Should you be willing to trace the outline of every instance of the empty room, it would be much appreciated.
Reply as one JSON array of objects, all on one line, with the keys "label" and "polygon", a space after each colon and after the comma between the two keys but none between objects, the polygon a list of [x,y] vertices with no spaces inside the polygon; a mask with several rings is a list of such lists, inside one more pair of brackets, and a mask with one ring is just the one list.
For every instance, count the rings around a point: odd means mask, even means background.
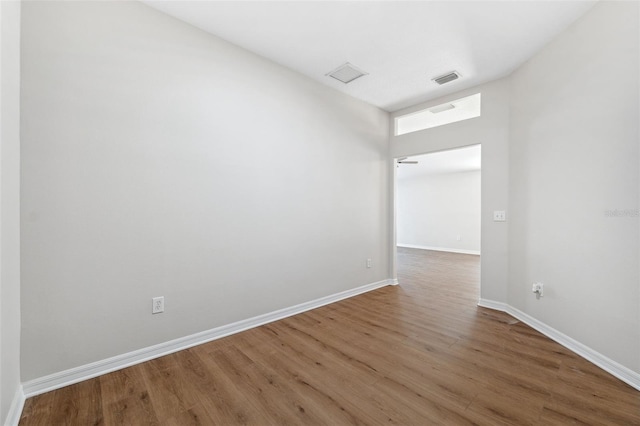
[{"label": "empty room", "polygon": [[[640,425],[640,1],[25,1],[0,1],[0,425],[385,425],[560,425],[571,424]],[[410,167],[425,166],[431,157],[477,150],[478,162],[399,187]],[[408,218],[406,208],[444,207]],[[424,216],[439,219],[423,230]]]}]

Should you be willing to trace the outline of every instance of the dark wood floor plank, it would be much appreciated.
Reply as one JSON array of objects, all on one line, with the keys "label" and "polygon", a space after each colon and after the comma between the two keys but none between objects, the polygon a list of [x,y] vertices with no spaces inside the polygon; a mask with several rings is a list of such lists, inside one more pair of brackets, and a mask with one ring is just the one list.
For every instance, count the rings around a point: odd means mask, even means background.
[{"label": "dark wood floor plank", "polygon": [[222,424],[211,418],[208,411],[202,405],[195,405],[185,411],[181,411],[176,415],[166,420],[166,425],[171,426],[199,426],[215,424]]},{"label": "dark wood floor plank", "polygon": [[49,392],[32,397],[26,400],[25,403],[19,425],[47,426],[49,420],[51,411],[54,410],[55,405],[54,405],[57,392]]},{"label": "dark wood floor plank", "polygon": [[[180,372],[177,376],[181,378],[184,383],[188,383],[192,386],[185,386],[185,394],[189,401],[198,401],[187,412],[190,422],[196,421],[191,419],[193,416],[197,416],[201,422],[205,425],[208,418],[209,424],[224,424],[235,417],[233,408],[229,404],[224,390],[203,361],[198,354],[198,348],[191,348],[180,352],[180,356],[176,356],[176,362]],[[184,418],[184,413],[177,418]],[[201,414],[202,410],[206,414]]]},{"label": "dark wood floor plank", "polygon": [[[148,392],[117,400],[105,406],[104,414],[105,424],[112,425],[128,425],[155,426],[160,424],[149,399]],[[59,423],[50,423],[54,425]]]},{"label": "dark wood floor plank", "polygon": [[219,399],[227,408],[218,414],[225,415],[221,424],[228,425],[256,425],[275,424],[274,417],[269,413],[263,413],[263,408],[260,403],[247,394],[243,392],[243,386],[234,381],[235,371],[225,371],[219,363],[215,360],[216,350],[203,352],[200,357],[210,374],[215,379],[217,392],[216,395]]},{"label": "dark wood floor plank", "polygon": [[146,363],[142,364],[142,373],[149,395],[151,403],[158,419],[168,419],[185,413],[198,402],[196,399],[190,399],[188,390],[185,392],[185,385],[190,386],[183,379],[182,372],[176,362],[174,355],[171,355],[160,358],[158,363]]},{"label": "dark wood floor plank", "polygon": [[138,396],[148,391],[141,372],[144,364],[134,366],[130,367],[114,372],[103,375],[99,377],[101,388],[102,402],[104,406],[126,398]]},{"label": "dark wood floor plank", "polygon": [[609,374],[507,314],[478,307],[479,256],[410,249],[398,249],[400,286],[386,287],[257,328],[29,399],[26,403],[20,425],[185,425],[426,425],[555,425],[578,424],[601,425],[640,425],[640,393]]},{"label": "dark wood floor plank", "polygon": [[[332,389],[340,386],[346,394],[352,392],[348,389],[353,389],[354,383],[344,379],[348,378],[348,367],[338,366],[340,372],[336,375],[335,365],[328,365],[324,360],[317,357],[312,359],[292,346],[281,341],[267,343],[270,347],[264,346],[258,347],[251,345],[243,346],[243,348],[258,359],[258,367],[282,377],[291,387],[294,392],[298,395],[323,418],[322,424],[372,424],[372,419],[349,399],[344,397],[342,392],[328,393],[323,389]],[[342,383],[335,384],[336,380]],[[260,337],[252,337],[252,340]]]},{"label": "dark wood floor plank", "polygon": [[[333,412],[337,414],[328,424],[394,424],[394,419],[390,419],[382,404],[378,400],[379,396],[372,391],[372,386],[378,378],[371,374],[362,374],[362,366],[345,361],[342,352],[326,351],[300,351],[297,337],[286,329],[280,329],[277,333],[281,338],[276,341],[270,340],[270,344],[274,346],[274,350],[269,353],[271,357],[263,360],[282,374],[283,371],[293,379],[297,390],[322,405],[323,409],[328,412]],[[345,420],[340,423],[335,423],[340,419]]]}]

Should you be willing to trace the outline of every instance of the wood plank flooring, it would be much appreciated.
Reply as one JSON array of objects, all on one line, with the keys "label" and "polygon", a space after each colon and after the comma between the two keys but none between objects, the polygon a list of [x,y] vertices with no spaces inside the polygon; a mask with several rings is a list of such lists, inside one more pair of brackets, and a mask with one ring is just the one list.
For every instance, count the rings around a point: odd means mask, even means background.
[{"label": "wood plank flooring", "polygon": [[318,309],[29,399],[19,425],[310,425],[555,425],[578,424],[603,425],[640,425],[640,393],[508,315],[476,306],[478,298],[479,256],[401,248],[398,253],[400,286],[387,287]]}]

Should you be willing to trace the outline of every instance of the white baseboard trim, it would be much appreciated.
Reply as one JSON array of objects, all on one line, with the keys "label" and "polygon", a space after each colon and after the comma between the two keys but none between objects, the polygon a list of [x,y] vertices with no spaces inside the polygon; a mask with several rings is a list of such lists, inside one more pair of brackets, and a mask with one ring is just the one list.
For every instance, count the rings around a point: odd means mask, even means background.
[{"label": "white baseboard trim", "polygon": [[508,312],[509,306],[508,304],[487,299],[483,299],[481,298],[478,302],[478,306],[505,312]]},{"label": "white baseboard trim", "polygon": [[399,282],[397,278],[392,279],[388,280],[390,281],[389,285],[399,285]]},{"label": "white baseboard trim", "polygon": [[436,247],[407,244],[398,243],[396,247],[412,248],[426,250],[430,250],[448,252],[464,254],[481,255],[480,251],[474,250],[470,250],[450,248]]},{"label": "white baseboard trim", "polygon": [[201,332],[99,361],[31,380],[23,383],[24,394],[27,398],[99,376],[156,358],[237,333],[345,299],[389,285],[394,285],[394,279],[388,279],[376,282],[300,304]]},{"label": "white baseboard trim", "polygon": [[579,342],[516,308],[504,303],[485,299],[479,299],[478,306],[505,312],[545,335],[560,344],[621,380],[640,391],[640,373],[634,371],[624,366],[593,349]]},{"label": "white baseboard trim", "polygon": [[5,426],[18,426],[21,415],[24,407],[25,399],[25,395],[23,391],[23,387],[19,386],[15,394],[8,412],[7,416],[5,420]]}]

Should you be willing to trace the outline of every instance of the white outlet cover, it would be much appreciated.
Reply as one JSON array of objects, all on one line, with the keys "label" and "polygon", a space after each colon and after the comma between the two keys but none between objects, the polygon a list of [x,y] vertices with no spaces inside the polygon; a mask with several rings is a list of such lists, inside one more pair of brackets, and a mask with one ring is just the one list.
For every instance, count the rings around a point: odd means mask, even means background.
[{"label": "white outlet cover", "polygon": [[164,297],[154,297],[156,298],[152,298],[152,314],[155,314],[164,312]]},{"label": "white outlet cover", "polygon": [[544,284],[539,282],[535,283],[533,283],[532,289],[533,293],[537,293],[539,297],[543,297],[544,293]]}]

